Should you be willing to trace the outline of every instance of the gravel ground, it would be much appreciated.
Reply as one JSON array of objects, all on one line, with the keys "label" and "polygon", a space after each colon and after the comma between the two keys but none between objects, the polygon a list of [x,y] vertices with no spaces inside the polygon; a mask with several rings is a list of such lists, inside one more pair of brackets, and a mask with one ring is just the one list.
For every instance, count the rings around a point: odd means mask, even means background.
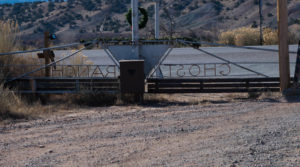
[{"label": "gravel ground", "polygon": [[156,104],[140,106],[118,106],[94,108],[82,108],[70,113],[62,115],[54,115],[50,117],[18,123],[0,125],[0,166],[82,166],[206,166],[224,166],[228,167],[249,166],[270,166],[275,167],[300,166],[300,97],[289,100],[283,99],[224,101],[215,101],[211,103],[194,105],[182,103]]}]

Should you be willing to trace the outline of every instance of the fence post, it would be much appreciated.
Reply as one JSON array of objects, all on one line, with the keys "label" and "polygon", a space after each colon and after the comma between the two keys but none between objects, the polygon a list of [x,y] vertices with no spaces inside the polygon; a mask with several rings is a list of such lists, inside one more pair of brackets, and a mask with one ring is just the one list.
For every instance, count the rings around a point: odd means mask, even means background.
[{"label": "fence post", "polygon": [[299,39],[298,48],[298,49],[296,61],[295,70],[293,84],[294,87],[298,87],[299,86],[300,70],[300,41]]},{"label": "fence post", "polygon": [[145,83],[144,64],[144,60],[122,60],[118,63],[120,63],[120,81],[121,97],[122,101],[126,102],[130,101],[130,98],[134,97],[133,101],[136,102],[143,102],[143,97],[145,89]]}]

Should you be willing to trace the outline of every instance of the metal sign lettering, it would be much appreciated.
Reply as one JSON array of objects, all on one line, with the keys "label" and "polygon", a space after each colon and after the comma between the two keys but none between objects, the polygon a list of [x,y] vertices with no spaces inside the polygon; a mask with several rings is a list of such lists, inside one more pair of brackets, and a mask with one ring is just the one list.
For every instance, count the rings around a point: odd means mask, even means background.
[{"label": "metal sign lettering", "polygon": [[65,65],[61,66],[57,66],[57,69],[53,69],[52,72],[52,77],[91,77],[110,78],[116,78],[119,73],[118,68],[114,65]]},{"label": "metal sign lettering", "polygon": [[173,64],[165,64],[161,65],[161,67],[165,73],[164,77],[181,77],[179,78],[188,77],[209,77],[214,76],[212,77],[222,76],[226,76],[230,75],[231,71],[231,67],[230,64],[224,63],[222,64],[183,64],[179,65]]}]

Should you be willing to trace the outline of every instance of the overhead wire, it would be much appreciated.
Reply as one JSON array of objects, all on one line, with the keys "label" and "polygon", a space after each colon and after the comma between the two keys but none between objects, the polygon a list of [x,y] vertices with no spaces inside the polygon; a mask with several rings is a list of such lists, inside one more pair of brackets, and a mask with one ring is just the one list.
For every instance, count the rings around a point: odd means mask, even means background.
[{"label": "overhead wire", "polygon": [[[193,48],[195,49],[206,54],[221,60],[228,63],[232,64],[243,69],[257,74],[258,75],[259,75],[266,77],[270,77],[266,75],[261,73],[245,67],[233,62],[227,60],[221,57],[211,53],[199,48]],[[179,40],[180,43],[187,45],[190,45],[186,43],[186,41]]]},{"label": "overhead wire", "polygon": [[96,41],[92,41],[94,42],[91,42],[87,44],[82,48],[71,54],[58,60],[43,66],[33,70],[29,72],[25,73],[10,80],[6,82],[6,83],[14,81],[18,79],[20,79],[24,77],[39,71],[46,68],[56,64],[57,63],[62,61],[70,57],[75,55],[85,49],[91,45],[96,43]]},{"label": "overhead wire", "polygon": [[81,45],[86,45],[90,43],[92,41],[89,41],[85,42],[80,42],[67,44],[56,46],[45,48],[36,49],[24,51],[16,51],[4,53],[0,53],[0,56],[11,55],[20,54],[29,53],[41,51],[56,49],[58,49],[70,47]]},{"label": "overhead wire", "polygon": [[[271,52],[279,52],[279,50],[275,49],[261,48],[253,46],[243,46],[229,45],[216,43],[201,41],[193,42],[195,41],[189,41],[183,40],[187,43],[192,44],[204,45],[203,44],[207,45],[218,46],[228,47],[235,48],[243,49],[254,50],[266,51]],[[289,51],[289,53],[296,54],[297,54],[297,51]],[[180,38],[179,40],[181,40]]]}]

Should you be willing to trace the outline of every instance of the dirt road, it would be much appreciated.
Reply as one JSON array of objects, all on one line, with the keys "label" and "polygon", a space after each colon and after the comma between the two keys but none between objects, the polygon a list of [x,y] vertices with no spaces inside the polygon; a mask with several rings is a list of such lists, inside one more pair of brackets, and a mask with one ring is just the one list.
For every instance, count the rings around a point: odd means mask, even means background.
[{"label": "dirt road", "polygon": [[141,106],[117,106],[96,108],[80,109],[69,114],[8,125],[0,125],[0,166],[126,166],[224,166],[228,167],[241,166],[269,166],[276,167],[299,166],[300,162],[300,104],[298,99],[290,102],[283,99],[275,100],[245,100],[230,102],[211,103],[203,105],[190,105],[181,103]]}]

